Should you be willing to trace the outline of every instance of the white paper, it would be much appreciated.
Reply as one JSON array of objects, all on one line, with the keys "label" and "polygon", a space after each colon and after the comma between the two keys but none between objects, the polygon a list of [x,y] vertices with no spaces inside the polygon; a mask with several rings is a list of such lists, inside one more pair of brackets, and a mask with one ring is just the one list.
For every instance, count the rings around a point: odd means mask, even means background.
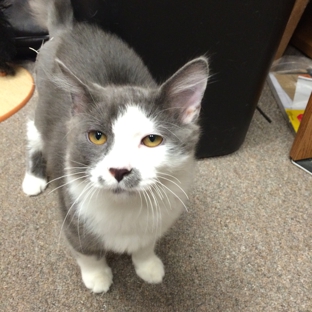
[{"label": "white paper", "polygon": [[291,108],[297,110],[304,110],[310,97],[312,90],[312,78],[310,78],[299,76],[297,82],[296,87],[295,94],[292,106]]}]

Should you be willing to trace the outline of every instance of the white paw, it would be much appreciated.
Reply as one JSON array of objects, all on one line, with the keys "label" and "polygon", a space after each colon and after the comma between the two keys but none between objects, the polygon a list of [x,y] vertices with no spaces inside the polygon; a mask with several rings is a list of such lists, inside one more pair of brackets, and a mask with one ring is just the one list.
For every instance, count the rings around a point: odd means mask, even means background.
[{"label": "white paw", "polygon": [[102,268],[101,270],[97,270],[85,272],[82,271],[82,279],[85,285],[88,289],[92,290],[92,292],[97,293],[107,292],[109,289],[112,283],[113,275],[111,270],[108,266],[107,268]]},{"label": "white paw", "polygon": [[162,262],[157,256],[153,256],[153,257],[149,259],[146,261],[138,263],[135,264],[135,269],[138,276],[148,283],[154,284],[161,283],[165,273],[164,270],[164,266]]},{"label": "white paw", "polygon": [[23,192],[27,195],[30,196],[38,195],[39,194],[46,188],[47,184],[47,180],[42,178],[37,177],[33,175],[30,173],[26,172],[22,185]]}]

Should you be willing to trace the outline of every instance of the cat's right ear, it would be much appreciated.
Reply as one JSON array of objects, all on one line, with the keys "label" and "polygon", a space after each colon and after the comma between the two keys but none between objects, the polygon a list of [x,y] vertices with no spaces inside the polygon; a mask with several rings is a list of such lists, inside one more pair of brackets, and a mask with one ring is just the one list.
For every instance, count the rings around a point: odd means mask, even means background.
[{"label": "cat's right ear", "polygon": [[194,123],[198,118],[201,106],[201,102],[205,91],[209,74],[208,62],[205,57],[200,57],[188,63],[179,70],[161,86],[161,93],[162,99],[167,107],[168,107],[170,112],[180,120],[184,124]]},{"label": "cat's right ear", "polygon": [[74,116],[78,113],[82,113],[86,112],[88,108],[93,101],[92,95],[91,95],[89,87],[76,76],[58,57],[55,61],[63,76],[58,82],[59,87],[70,93],[72,101],[72,109],[71,111]]}]

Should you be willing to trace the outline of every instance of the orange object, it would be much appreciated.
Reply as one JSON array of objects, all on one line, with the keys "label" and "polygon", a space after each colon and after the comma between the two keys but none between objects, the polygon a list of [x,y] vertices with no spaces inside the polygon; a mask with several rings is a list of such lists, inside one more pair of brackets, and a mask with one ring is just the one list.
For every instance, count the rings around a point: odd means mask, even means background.
[{"label": "orange object", "polygon": [[15,67],[16,74],[13,76],[8,75],[4,76],[0,76],[0,122],[8,118],[15,113],[20,109],[28,102],[32,95],[34,91],[35,87],[33,78],[29,72],[25,69],[21,67]]}]

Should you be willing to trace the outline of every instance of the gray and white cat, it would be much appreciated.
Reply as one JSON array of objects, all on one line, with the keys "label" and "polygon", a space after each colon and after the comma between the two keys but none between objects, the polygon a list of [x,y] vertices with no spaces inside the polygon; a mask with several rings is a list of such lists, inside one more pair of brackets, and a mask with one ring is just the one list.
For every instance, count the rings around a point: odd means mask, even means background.
[{"label": "gray and white cat", "polygon": [[28,122],[27,134],[28,140],[28,164],[22,187],[27,195],[37,195],[47,187],[48,176],[55,183],[58,190],[63,220],[62,228],[80,268],[84,285],[95,293],[106,292],[112,283],[112,272],[105,259],[105,251],[131,254],[137,275],[149,283],[160,283],[164,276],[164,265],[154,252],[155,243],[168,229],[186,207],[187,193],[191,183],[194,166],[194,154],[199,135],[198,116],[208,77],[208,64],[205,56],[195,59],[184,66],[163,84],[157,85],[142,61],[131,48],[115,36],[107,33],[95,26],[74,21],[70,0],[55,0],[32,3],[41,14],[42,20],[46,22],[52,39],[40,49],[36,66],[36,82],[39,98],[34,119]]}]

